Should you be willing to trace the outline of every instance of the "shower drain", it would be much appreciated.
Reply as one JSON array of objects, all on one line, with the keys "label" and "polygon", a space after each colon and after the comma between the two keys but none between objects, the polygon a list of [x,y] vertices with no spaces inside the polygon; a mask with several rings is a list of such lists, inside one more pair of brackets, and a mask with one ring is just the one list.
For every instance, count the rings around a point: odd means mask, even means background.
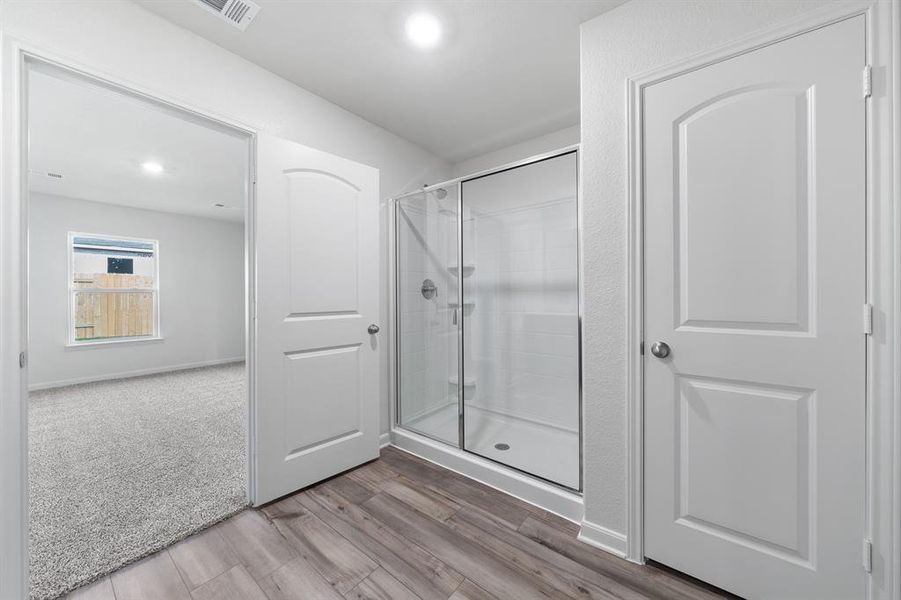
[{"label": "shower drain", "polygon": [[508,449],[510,448],[509,444],[503,443],[498,443],[494,445],[495,449],[502,451],[510,450]]}]

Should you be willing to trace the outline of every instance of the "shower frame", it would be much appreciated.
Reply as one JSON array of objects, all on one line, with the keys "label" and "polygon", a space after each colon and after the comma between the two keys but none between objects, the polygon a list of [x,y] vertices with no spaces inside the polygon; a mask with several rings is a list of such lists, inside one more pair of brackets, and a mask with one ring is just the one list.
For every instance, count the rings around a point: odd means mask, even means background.
[{"label": "shower frame", "polygon": [[[389,439],[383,441],[463,473],[571,520],[582,521],[583,459],[583,372],[582,339],[583,300],[582,261],[582,211],[579,154],[581,145],[575,144],[489,169],[426,186],[390,199],[389,204],[389,238],[388,253],[390,290],[389,305],[390,346],[389,351],[389,393],[391,407]],[[578,407],[579,489],[573,489],[535,475],[527,471],[467,450],[465,446],[464,371],[464,322],[466,318],[462,305],[464,301],[463,253],[463,210],[464,204],[463,183],[574,153],[577,157],[576,166],[577,325]],[[457,445],[421,432],[406,428],[401,422],[400,364],[401,346],[398,262],[398,201],[421,194],[425,200],[429,191],[457,187],[456,226],[456,259],[461,275],[457,277],[457,298],[461,308],[457,322]]]}]

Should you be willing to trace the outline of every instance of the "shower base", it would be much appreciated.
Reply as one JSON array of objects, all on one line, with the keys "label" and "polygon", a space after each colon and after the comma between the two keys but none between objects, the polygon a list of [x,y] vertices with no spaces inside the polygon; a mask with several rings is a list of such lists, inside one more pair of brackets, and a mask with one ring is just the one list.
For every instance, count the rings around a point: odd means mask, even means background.
[{"label": "shower base", "polygon": [[[430,438],[457,441],[457,405],[449,405],[392,431],[392,443],[398,447],[487,484],[573,521],[580,522],[582,518],[582,496],[573,490],[579,488],[579,437],[575,433],[510,417],[470,406],[466,408],[467,428],[466,451]],[[500,451],[494,444],[508,444],[510,449]]]},{"label": "shower base", "polygon": [[[466,432],[465,447],[468,451],[505,464],[530,474],[574,490],[579,488],[579,438],[577,433],[500,414],[467,405],[466,410]],[[457,405],[453,404],[406,424],[408,428],[442,440],[458,440]],[[505,444],[510,447],[506,450],[497,449],[496,444]]]}]

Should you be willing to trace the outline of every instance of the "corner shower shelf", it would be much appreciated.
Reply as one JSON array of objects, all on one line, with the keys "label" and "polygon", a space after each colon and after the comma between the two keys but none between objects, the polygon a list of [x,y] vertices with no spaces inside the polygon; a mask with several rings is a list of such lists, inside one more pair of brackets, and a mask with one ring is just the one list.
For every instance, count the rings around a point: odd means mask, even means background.
[{"label": "corner shower shelf", "polygon": [[[471,276],[475,269],[475,264],[464,264],[462,268],[463,277],[465,278]],[[448,271],[453,277],[457,277],[460,270],[457,265],[448,266]]]},{"label": "corner shower shelf", "polygon": [[[464,387],[473,387],[476,385],[476,381],[474,377],[468,377],[464,376]],[[458,375],[451,375],[448,380],[451,385],[457,386],[459,381]]]}]

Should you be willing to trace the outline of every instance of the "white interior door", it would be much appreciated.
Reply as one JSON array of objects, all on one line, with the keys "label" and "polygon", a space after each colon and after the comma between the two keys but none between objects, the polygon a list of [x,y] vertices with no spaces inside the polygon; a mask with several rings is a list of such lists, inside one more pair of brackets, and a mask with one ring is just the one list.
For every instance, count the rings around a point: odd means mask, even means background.
[{"label": "white interior door", "polygon": [[260,135],[257,144],[256,243],[257,362],[256,369],[254,503],[259,505],[378,457],[379,408],[378,335],[367,330],[379,315],[378,170],[283,139]]},{"label": "white interior door", "polygon": [[[646,556],[748,598],[793,599],[864,598],[866,578],[861,559],[865,526],[865,339],[862,313],[865,301],[865,104],[861,85],[865,59],[865,21],[861,15],[647,87],[643,94],[645,217],[645,528]],[[662,359],[649,351],[656,340],[668,343],[672,354]]]}]

